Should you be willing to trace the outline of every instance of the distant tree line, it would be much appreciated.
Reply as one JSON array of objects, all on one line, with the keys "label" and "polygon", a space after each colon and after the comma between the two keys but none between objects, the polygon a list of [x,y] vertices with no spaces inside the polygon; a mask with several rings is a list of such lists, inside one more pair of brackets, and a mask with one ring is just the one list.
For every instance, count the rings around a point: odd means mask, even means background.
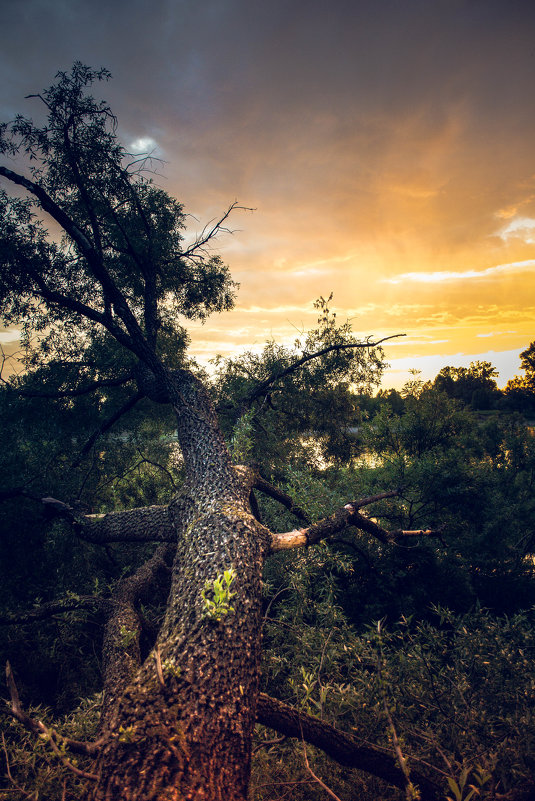
[{"label": "distant tree line", "polygon": [[[491,410],[517,412],[530,416],[535,416],[535,342],[533,342],[520,354],[521,362],[520,368],[526,373],[522,376],[516,376],[508,381],[504,389],[499,389],[496,380],[499,371],[488,361],[474,361],[467,367],[459,367],[447,366],[441,369],[433,381],[427,383],[426,386],[432,387],[461,402],[475,411],[487,411]],[[397,412],[403,409],[403,398],[401,393],[393,388],[377,392],[377,400],[385,399]],[[374,404],[368,401],[366,406],[374,408]]]}]

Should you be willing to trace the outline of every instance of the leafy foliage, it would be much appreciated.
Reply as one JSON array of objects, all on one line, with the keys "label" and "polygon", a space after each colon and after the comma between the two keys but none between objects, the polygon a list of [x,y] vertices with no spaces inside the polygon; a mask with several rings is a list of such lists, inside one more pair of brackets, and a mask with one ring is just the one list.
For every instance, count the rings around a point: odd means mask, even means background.
[{"label": "leafy foliage", "polygon": [[492,408],[499,396],[495,379],[498,375],[498,371],[487,361],[471,362],[468,368],[461,367],[457,368],[447,366],[440,370],[433,383],[434,388],[445,393],[450,397],[462,400],[466,405],[470,405],[475,409],[487,409]]},{"label": "leafy foliage", "polygon": [[[251,403],[246,420],[250,430],[252,454],[247,457],[257,463],[266,474],[276,475],[282,466],[290,462],[298,463],[304,460],[317,465],[331,461],[348,462],[354,454],[353,443],[347,435],[347,428],[358,414],[358,393],[370,393],[373,387],[378,385],[385,366],[382,348],[358,340],[349,321],[339,324],[335,313],[329,309],[332,295],[326,299],[321,297],[314,303],[319,313],[317,326],[295,341],[293,349],[269,341],[261,353],[248,352],[233,359],[216,361],[217,372],[214,385],[223,428],[230,439],[238,419]],[[258,388],[277,375],[262,394],[254,395]],[[309,356],[323,351],[323,355],[307,360]],[[302,360],[300,369],[291,369]]]},{"label": "leafy foliage", "polygon": [[533,342],[520,354],[521,360],[521,369],[525,370],[525,375],[520,377],[518,376],[509,381],[505,389],[505,396],[506,406],[530,415],[531,417],[535,412],[535,342]]},{"label": "leafy foliage", "polygon": [[[0,153],[25,156],[34,182],[4,170],[3,174],[30,191],[31,198],[10,197],[3,189],[0,193],[0,314],[5,324],[21,324],[28,363],[41,363],[43,359],[80,360],[80,351],[102,342],[101,324],[128,345],[125,326],[131,337],[136,323],[153,345],[160,339],[160,353],[180,364],[188,337],[178,319],[206,318],[212,312],[232,308],[235,286],[219,257],[183,247],[184,214],[182,205],[154,184],[146,175],[151,156],[133,157],[116,138],[116,121],[106,102],[96,100],[86,92],[92,83],[110,78],[107,70],[93,70],[77,62],[69,73],[59,72],[55,84],[38,96],[47,110],[46,124],[40,127],[20,115],[12,123],[3,125],[0,134]],[[42,210],[52,215],[67,231],[60,242],[44,228]],[[87,353],[86,372],[94,362]],[[110,348],[109,337],[103,341]]]},{"label": "leafy foliage", "polygon": [[218,622],[227,615],[235,611],[230,604],[230,600],[237,594],[230,589],[236,577],[235,571],[231,568],[225,571],[211,582],[207,582],[201,594],[204,605],[204,616],[214,621]]},{"label": "leafy foliage", "polygon": [[[518,786],[531,785],[535,721],[532,713],[535,682],[532,655],[533,619],[531,613],[499,618],[480,608],[460,617],[442,607],[434,607],[431,621],[418,621],[404,617],[393,627],[371,625],[361,633],[354,632],[334,605],[330,617],[324,616],[327,606],[309,596],[306,604],[297,607],[288,594],[271,606],[266,628],[266,690],[280,693],[283,686],[286,698],[310,714],[316,715],[357,736],[360,740],[390,748],[393,721],[407,764],[423,770],[455,797],[457,791],[469,793],[469,785],[475,786],[483,798],[493,798]],[[274,745],[257,766],[256,783],[269,789],[259,792],[258,798],[283,798],[283,788],[277,789],[282,760],[291,762],[297,779],[304,778],[302,744]],[[331,777],[331,788],[341,793],[348,775],[331,767],[319,753],[315,755],[316,772]],[[295,785],[292,793],[297,799],[308,798],[309,788]],[[357,797],[370,798],[374,782],[368,782]],[[383,787],[376,796],[391,797]]]},{"label": "leafy foliage", "polygon": [[[5,797],[17,801],[29,798],[45,801],[59,801],[63,798],[75,799],[80,798],[84,789],[84,781],[62,762],[62,757],[66,758],[78,770],[88,770],[91,766],[88,758],[67,754],[59,741],[59,756],[52,749],[46,737],[39,737],[23,728],[21,724],[9,719],[3,712],[1,716],[2,732],[2,747],[6,778],[5,789]],[[77,707],[62,719],[53,721],[55,729],[61,736],[83,741],[89,740],[96,735],[100,713],[101,697],[97,695],[83,700]],[[40,719],[48,726],[52,724],[52,717],[49,708],[37,707],[28,710],[34,717]]]}]

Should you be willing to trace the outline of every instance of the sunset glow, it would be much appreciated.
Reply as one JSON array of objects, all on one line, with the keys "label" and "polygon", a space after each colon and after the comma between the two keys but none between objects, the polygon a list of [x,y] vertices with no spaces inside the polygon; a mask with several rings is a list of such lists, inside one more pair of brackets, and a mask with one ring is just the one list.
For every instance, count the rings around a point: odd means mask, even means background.
[{"label": "sunset glow", "polygon": [[[334,293],[333,307],[341,320],[351,318],[355,331],[380,338],[403,332],[407,337],[388,344],[386,386],[401,386],[413,367],[430,379],[445,364],[460,366],[482,358],[490,361],[500,370],[500,386],[519,371],[518,353],[535,339],[535,111],[533,107],[535,5],[511,0],[359,1],[254,3],[243,0],[186,2],[69,3],[67,15],[60,3],[7,0],[3,14],[8,36],[0,58],[0,119],[37,112],[35,101],[23,99],[51,82],[57,69],[67,69],[75,59],[111,69],[114,80],[98,88],[118,116],[120,136],[132,153],[149,152],[162,159],[155,181],[186,204],[192,235],[236,200],[253,211],[236,212],[231,223],[234,234],[221,237],[216,246],[241,286],[235,311],[192,327],[193,352],[201,361],[261,346],[269,338],[290,342],[316,321],[313,299]],[[17,347],[7,331],[0,336],[5,348]]]}]

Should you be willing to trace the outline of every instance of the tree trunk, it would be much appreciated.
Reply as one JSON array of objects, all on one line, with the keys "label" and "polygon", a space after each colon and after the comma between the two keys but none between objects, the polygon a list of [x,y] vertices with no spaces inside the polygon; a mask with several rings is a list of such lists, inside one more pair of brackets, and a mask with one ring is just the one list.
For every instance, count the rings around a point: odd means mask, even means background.
[{"label": "tree trunk", "polygon": [[[201,384],[185,371],[168,378],[168,390],[177,413],[179,439],[186,464],[187,478],[184,486],[169,508],[178,541],[165,619],[155,648],[121,697],[112,713],[106,715],[108,740],[97,761],[98,781],[90,796],[95,801],[118,799],[122,801],[246,801],[249,776],[251,741],[255,721],[260,651],[261,577],[263,558],[269,547],[269,532],[254,519],[248,506],[249,488],[243,476],[233,468],[210,402]],[[227,590],[235,594],[218,603],[213,594],[215,581],[229,570],[234,578]]]}]

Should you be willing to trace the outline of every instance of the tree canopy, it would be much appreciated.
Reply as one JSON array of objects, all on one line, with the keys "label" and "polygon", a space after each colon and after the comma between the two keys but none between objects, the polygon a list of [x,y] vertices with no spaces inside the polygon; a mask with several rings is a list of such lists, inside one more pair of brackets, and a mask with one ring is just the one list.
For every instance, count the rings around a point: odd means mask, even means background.
[{"label": "tree canopy", "polygon": [[[88,95],[86,90],[93,82],[109,79],[107,70],[96,71],[77,63],[70,73],[59,73],[57,82],[37,97],[47,109],[46,123],[40,127],[20,116],[0,128],[0,152],[12,158],[24,155],[31,178],[1,166],[0,175],[25,191],[26,197],[9,195],[4,189],[0,196],[1,222],[0,241],[3,269],[0,290],[2,318],[6,324],[22,324],[28,356],[34,362],[55,355],[66,361],[83,361],[83,352],[91,353],[91,348],[107,347],[113,339],[131,354],[122,366],[125,376],[133,357],[152,363],[152,348],[164,362],[171,359],[174,367],[183,361],[187,336],[181,320],[199,318],[232,307],[236,287],[220,257],[206,255],[201,240],[188,249],[183,247],[184,213],[181,205],[145,176],[150,156],[138,157],[128,153],[116,136],[116,120],[107,104]],[[43,222],[43,212],[56,224],[51,237]],[[88,378],[92,376],[90,355],[84,366]],[[34,334],[41,334],[38,346],[34,345]],[[109,371],[115,367],[110,356]],[[55,234],[58,225],[63,236]]]}]

